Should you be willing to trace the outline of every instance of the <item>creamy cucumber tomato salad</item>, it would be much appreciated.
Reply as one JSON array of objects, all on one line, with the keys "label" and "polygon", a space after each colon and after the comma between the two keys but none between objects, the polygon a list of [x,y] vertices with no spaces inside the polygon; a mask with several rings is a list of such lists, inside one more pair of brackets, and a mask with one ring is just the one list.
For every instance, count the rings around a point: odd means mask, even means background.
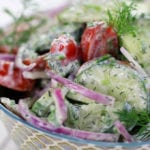
[{"label": "creamy cucumber tomato salad", "polygon": [[[36,33],[27,42],[20,45],[15,52],[3,46],[3,50],[0,55],[0,69],[1,103],[9,109],[36,127],[44,129],[50,132],[54,132],[88,140],[116,142],[150,141],[150,84],[149,80],[150,72],[150,21],[149,14],[145,14],[135,15],[135,7],[134,3],[117,2],[112,8],[106,11],[102,9],[101,5],[89,4],[84,4],[77,10],[74,6],[67,9],[57,16],[58,23],[49,27],[45,33]],[[92,20],[92,12],[94,16]]]}]

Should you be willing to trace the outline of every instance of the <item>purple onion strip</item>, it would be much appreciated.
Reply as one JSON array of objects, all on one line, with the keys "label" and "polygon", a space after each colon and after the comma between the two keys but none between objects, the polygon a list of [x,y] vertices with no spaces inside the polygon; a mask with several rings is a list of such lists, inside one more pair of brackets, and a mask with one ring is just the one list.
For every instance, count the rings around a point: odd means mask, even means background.
[{"label": "purple onion strip", "polygon": [[120,134],[124,137],[127,142],[132,142],[133,140],[132,136],[130,135],[123,124],[118,120],[114,123],[115,125],[115,126]]},{"label": "purple onion strip", "polygon": [[53,71],[48,71],[47,74],[53,79],[67,87],[67,88],[72,89],[76,92],[77,92],[83,95],[84,96],[89,98],[95,100],[95,102],[104,104],[105,105],[112,105],[114,102],[114,98],[110,96],[105,95],[94,91],[85,87],[74,82],[68,79],[62,77],[57,74],[52,72]]},{"label": "purple onion strip", "polygon": [[67,106],[66,106],[64,98],[62,94],[62,90],[60,89],[55,89],[52,94],[53,94],[54,99],[56,108],[56,114],[57,120],[61,126],[66,120],[67,118]]},{"label": "purple onion strip", "polygon": [[56,127],[53,123],[49,123],[46,121],[39,118],[33,114],[32,114],[28,108],[28,106],[26,102],[26,100],[20,100],[19,103],[19,110],[23,118],[29,122],[37,127],[42,128],[48,131],[71,136],[83,139],[90,140],[102,141],[115,142],[118,140],[118,134],[104,133],[98,133],[87,131],[80,130],[76,129],[72,129],[67,127],[62,126]]},{"label": "purple onion strip", "polygon": [[0,60],[13,61],[15,61],[15,55],[13,54],[0,54]]}]

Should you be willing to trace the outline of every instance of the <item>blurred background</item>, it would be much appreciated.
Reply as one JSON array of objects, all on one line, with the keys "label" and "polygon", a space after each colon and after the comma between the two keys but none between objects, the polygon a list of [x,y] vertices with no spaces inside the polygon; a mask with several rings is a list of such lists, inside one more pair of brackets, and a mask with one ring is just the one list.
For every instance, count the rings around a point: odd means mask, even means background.
[{"label": "blurred background", "polygon": [[[0,0],[0,27],[4,27],[5,25],[10,23],[12,20],[10,16],[5,13],[4,14],[4,9],[8,9],[12,11],[13,13],[17,15],[21,12],[23,8],[22,7],[22,1],[24,0],[6,0],[4,1]],[[70,1],[68,0],[32,0],[33,3],[34,2],[36,4],[37,8],[35,10],[37,11],[57,9],[60,6],[64,5]],[[31,10],[27,15],[33,13],[35,13]],[[27,1],[31,1],[31,0],[25,0]]]}]

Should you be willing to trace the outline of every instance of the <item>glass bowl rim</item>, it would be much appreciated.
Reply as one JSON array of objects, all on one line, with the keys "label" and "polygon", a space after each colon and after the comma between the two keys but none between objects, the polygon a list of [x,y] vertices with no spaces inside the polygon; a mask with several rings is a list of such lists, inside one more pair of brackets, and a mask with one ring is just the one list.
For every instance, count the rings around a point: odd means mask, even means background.
[{"label": "glass bowl rim", "polygon": [[113,142],[105,142],[97,141],[87,140],[81,139],[67,135],[55,133],[56,132],[46,132],[48,131],[41,128],[39,128],[35,126],[24,120],[9,110],[4,106],[1,103],[0,105],[0,110],[2,110],[6,115],[10,117],[16,121],[17,121],[21,123],[27,127],[38,132],[42,132],[41,133],[53,138],[56,138],[62,140],[60,139],[67,140],[69,143],[69,141],[77,144],[82,144],[98,146],[103,147],[126,147],[124,148],[133,147],[139,147],[145,145],[150,145],[150,142],[133,142],[129,143]]}]

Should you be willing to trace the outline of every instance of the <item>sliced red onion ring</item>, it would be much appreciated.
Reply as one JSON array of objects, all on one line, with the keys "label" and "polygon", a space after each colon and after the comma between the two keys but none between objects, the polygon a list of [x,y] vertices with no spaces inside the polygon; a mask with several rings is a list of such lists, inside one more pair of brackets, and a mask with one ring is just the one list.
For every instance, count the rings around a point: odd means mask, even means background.
[{"label": "sliced red onion ring", "polygon": [[120,134],[124,137],[127,142],[132,142],[133,140],[132,136],[130,135],[123,124],[118,120],[114,123],[115,125],[115,126]]},{"label": "sliced red onion ring", "polygon": [[53,79],[62,84],[68,88],[73,89],[74,91],[79,93],[93,100],[95,100],[95,102],[104,104],[105,105],[112,105],[114,102],[114,98],[110,96],[99,93],[89,89],[70,80],[62,77],[57,74],[52,72],[53,71],[47,71],[48,76],[49,76]]},{"label": "sliced red onion ring", "polygon": [[130,54],[125,48],[121,47],[120,50],[121,52],[128,60],[130,62],[134,65],[134,68],[146,77],[148,76],[146,72],[144,70],[137,62],[137,60],[136,62]]},{"label": "sliced red onion ring", "polygon": [[15,61],[15,55],[13,54],[0,54],[0,60],[13,61]]},{"label": "sliced red onion ring", "polygon": [[66,120],[67,118],[67,106],[66,106],[64,98],[62,94],[62,90],[60,89],[55,89],[52,93],[52,95],[54,99],[56,110],[56,114],[57,120],[61,126]]},{"label": "sliced red onion ring", "polygon": [[121,47],[120,52],[121,50],[121,52],[128,60],[128,61],[132,63],[132,65],[135,65],[133,67],[145,77],[143,78],[147,78],[148,83],[147,84],[147,88],[150,89],[150,79],[148,75],[140,65],[139,63],[138,65],[138,62],[134,60],[132,56],[130,54],[125,48]]},{"label": "sliced red onion ring", "polygon": [[98,133],[86,131],[76,129],[72,129],[67,127],[61,126],[57,127],[52,123],[48,123],[48,122],[37,117],[33,114],[32,114],[28,108],[28,106],[26,100],[20,100],[19,103],[19,109],[22,116],[22,117],[30,123],[36,126],[37,127],[42,128],[46,130],[51,132],[55,132],[61,134],[63,134],[79,138],[89,140],[101,141],[116,142],[118,139],[118,134],[104,133]]}]

